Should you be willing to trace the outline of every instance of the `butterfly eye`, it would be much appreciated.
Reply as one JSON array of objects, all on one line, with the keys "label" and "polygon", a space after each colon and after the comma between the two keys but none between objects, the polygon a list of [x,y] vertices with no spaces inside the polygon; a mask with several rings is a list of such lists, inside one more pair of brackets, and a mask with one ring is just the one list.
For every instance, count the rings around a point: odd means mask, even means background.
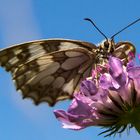
[{"label": "butterfly eye", "polygon": [[109,48],[109,44],[108,41],[106,41],[104,42],[104,46],[107,50]]}]

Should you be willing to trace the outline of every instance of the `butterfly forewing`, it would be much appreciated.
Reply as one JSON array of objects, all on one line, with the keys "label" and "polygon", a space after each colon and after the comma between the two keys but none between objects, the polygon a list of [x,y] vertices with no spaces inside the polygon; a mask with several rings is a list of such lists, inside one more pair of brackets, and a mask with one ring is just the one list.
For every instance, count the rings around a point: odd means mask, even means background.
[{"label": "butterfly forewing", "polygon": [[92,66],[94,62],[94,54],[90,51],[97,48],[92,44],[86,42],[66,40],[45,40],[43,41],[36,41],[14,46],[4,50],[0,51],[0,64],[7,69],[6,70],[11,72],[17,88],[17,90],[21,90],[24,98],[28,97],[32,98],[35,103],[38,104],[41,102],[45,101],[49,103],[49,105],[54,105],[57,101],[65,99],[71,98],[73,93],[78,89],[79,83],[80,81],[90,75],[91,73]]},{"label": "butterfly forewing", "polygon": [[51,39],[49,40],[44,40],[31,42],[23,44],[13,46],[3,50],[3,51],[0,52],[0,61],[1,65],[5,67],[7,71],[11,71],[15,69],[18,66],[24,64],[24,63],[39,57],[45,54],[46,54],[58,51],[63,50],[80,47],[80,48],[84,48],[90,50],[91,50],[94,48],[96,48],[95,45],[94,45],[90,43],[80,41],[64,40],[59,40],[55,39],[51,40]]},{"label": "butterfly forewing", "polygon": [[121,59],[124,63],[126,65],[129,60],[134,58],[136,52],[135,47],[132,43],[128,42],[120,42],[115,45],[115,49],[113,53],[112,54],[112,55]]}]

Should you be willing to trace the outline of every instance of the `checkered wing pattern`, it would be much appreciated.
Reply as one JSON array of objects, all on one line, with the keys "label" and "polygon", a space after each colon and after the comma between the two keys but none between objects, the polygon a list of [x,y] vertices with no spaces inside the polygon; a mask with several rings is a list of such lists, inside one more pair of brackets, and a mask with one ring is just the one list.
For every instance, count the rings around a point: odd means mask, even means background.
[{"label": "checkered wing pattern", "polygon": [[38,104],[42,102],[47,102],[52,107],[56,102],[60,100],[69,99],[73,97],[73,93],[78,90],[80,81],[82,80],[91,74],[91,70],[94,62],[94,54],[91,50],[96,49],[95,45],[85,42],[80,41],[68,40],[52,39],[54,40],[47,40],[37,41],[16,45],[0,51],[0,65],[12,74],[12,77],[16,85],[16,88],[22,92],[23,98],[29,98],[33,99],[34,103]]}]

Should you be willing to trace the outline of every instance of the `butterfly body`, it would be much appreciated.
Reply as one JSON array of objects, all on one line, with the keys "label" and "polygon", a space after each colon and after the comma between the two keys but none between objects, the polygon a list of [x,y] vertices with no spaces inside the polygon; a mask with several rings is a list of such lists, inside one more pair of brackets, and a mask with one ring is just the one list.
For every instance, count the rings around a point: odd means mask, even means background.
[{"label": "butterfly body", "polygon": [[6,69],[6,71],[10,71],[12,75],[14,81],[16,85],[17,90],[21,90],[24,99],[28,97],[32,99],[37,104],[44,102],[48,102],[50,106],[53,106],[57,101],[67,99],[73,97],[73,93],[79,89],[79,84],[82,80],[91,75],[91,70],[95,68],[96,65],[102,65],[107,62],[109,54],[115,56],[121,59],[126,63],[129,59],[128,55],[131,51],[135,55],[135,49],[134,45],[128,42],[120,42],[115,44],[113,40],[106,40],[97,46],[91,43],[80,41],[75,40],[53,39],[43,40],[35,41],[17,45],[4,49],[0,51],[0,65]]}]

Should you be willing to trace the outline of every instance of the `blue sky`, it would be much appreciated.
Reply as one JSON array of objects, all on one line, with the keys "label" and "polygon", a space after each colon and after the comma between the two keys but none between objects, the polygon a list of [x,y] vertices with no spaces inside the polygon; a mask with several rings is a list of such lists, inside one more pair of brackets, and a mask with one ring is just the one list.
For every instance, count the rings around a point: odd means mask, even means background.
[{"label": "blue sky", "polygon": [[[95,22],[105,34],[109,37],[125,26],[129,23],[140,17],[140,0],[103,0],[72,0],[68,1],[64,0],[18,0],[0,0],[0,48],[2,48],[15,44],[33,40],[48,38],[66,38],[71,39],[88,41],[96,44],[100,42],[104,39],[90,24],[82,19],[86,17],[92,18]],[[95,127],[91,127],[84,130],[78,131],[74,131],[68,130],[61,128],[61,124],[56,120],[53,114],[53,109],[66,109],[70,102],[68,101],[58,103],[55,107],[49,108],[47,104],[42,104],[38,106],[34,106],[31,100],[22,100],[21,95],[16,91],[10,75],[2,69],[0,69],[0,139],[3,140],[72,140],[118,140],[125,140],[123,139],[131,140],[133,139],[138,140],[139,136],[135,130],[133,129],[128,137],[125,132],[121,137],[117,136],[115,137],[105,138],[102,136],[96,136],[102,129]],[[116,42],[123,41],[127,40],[133,43],[136,47],[138,53],[140,53],[140,38],[139,40],[140,32],[140,23],[137,24],[118,35],[115,39]]]}]

